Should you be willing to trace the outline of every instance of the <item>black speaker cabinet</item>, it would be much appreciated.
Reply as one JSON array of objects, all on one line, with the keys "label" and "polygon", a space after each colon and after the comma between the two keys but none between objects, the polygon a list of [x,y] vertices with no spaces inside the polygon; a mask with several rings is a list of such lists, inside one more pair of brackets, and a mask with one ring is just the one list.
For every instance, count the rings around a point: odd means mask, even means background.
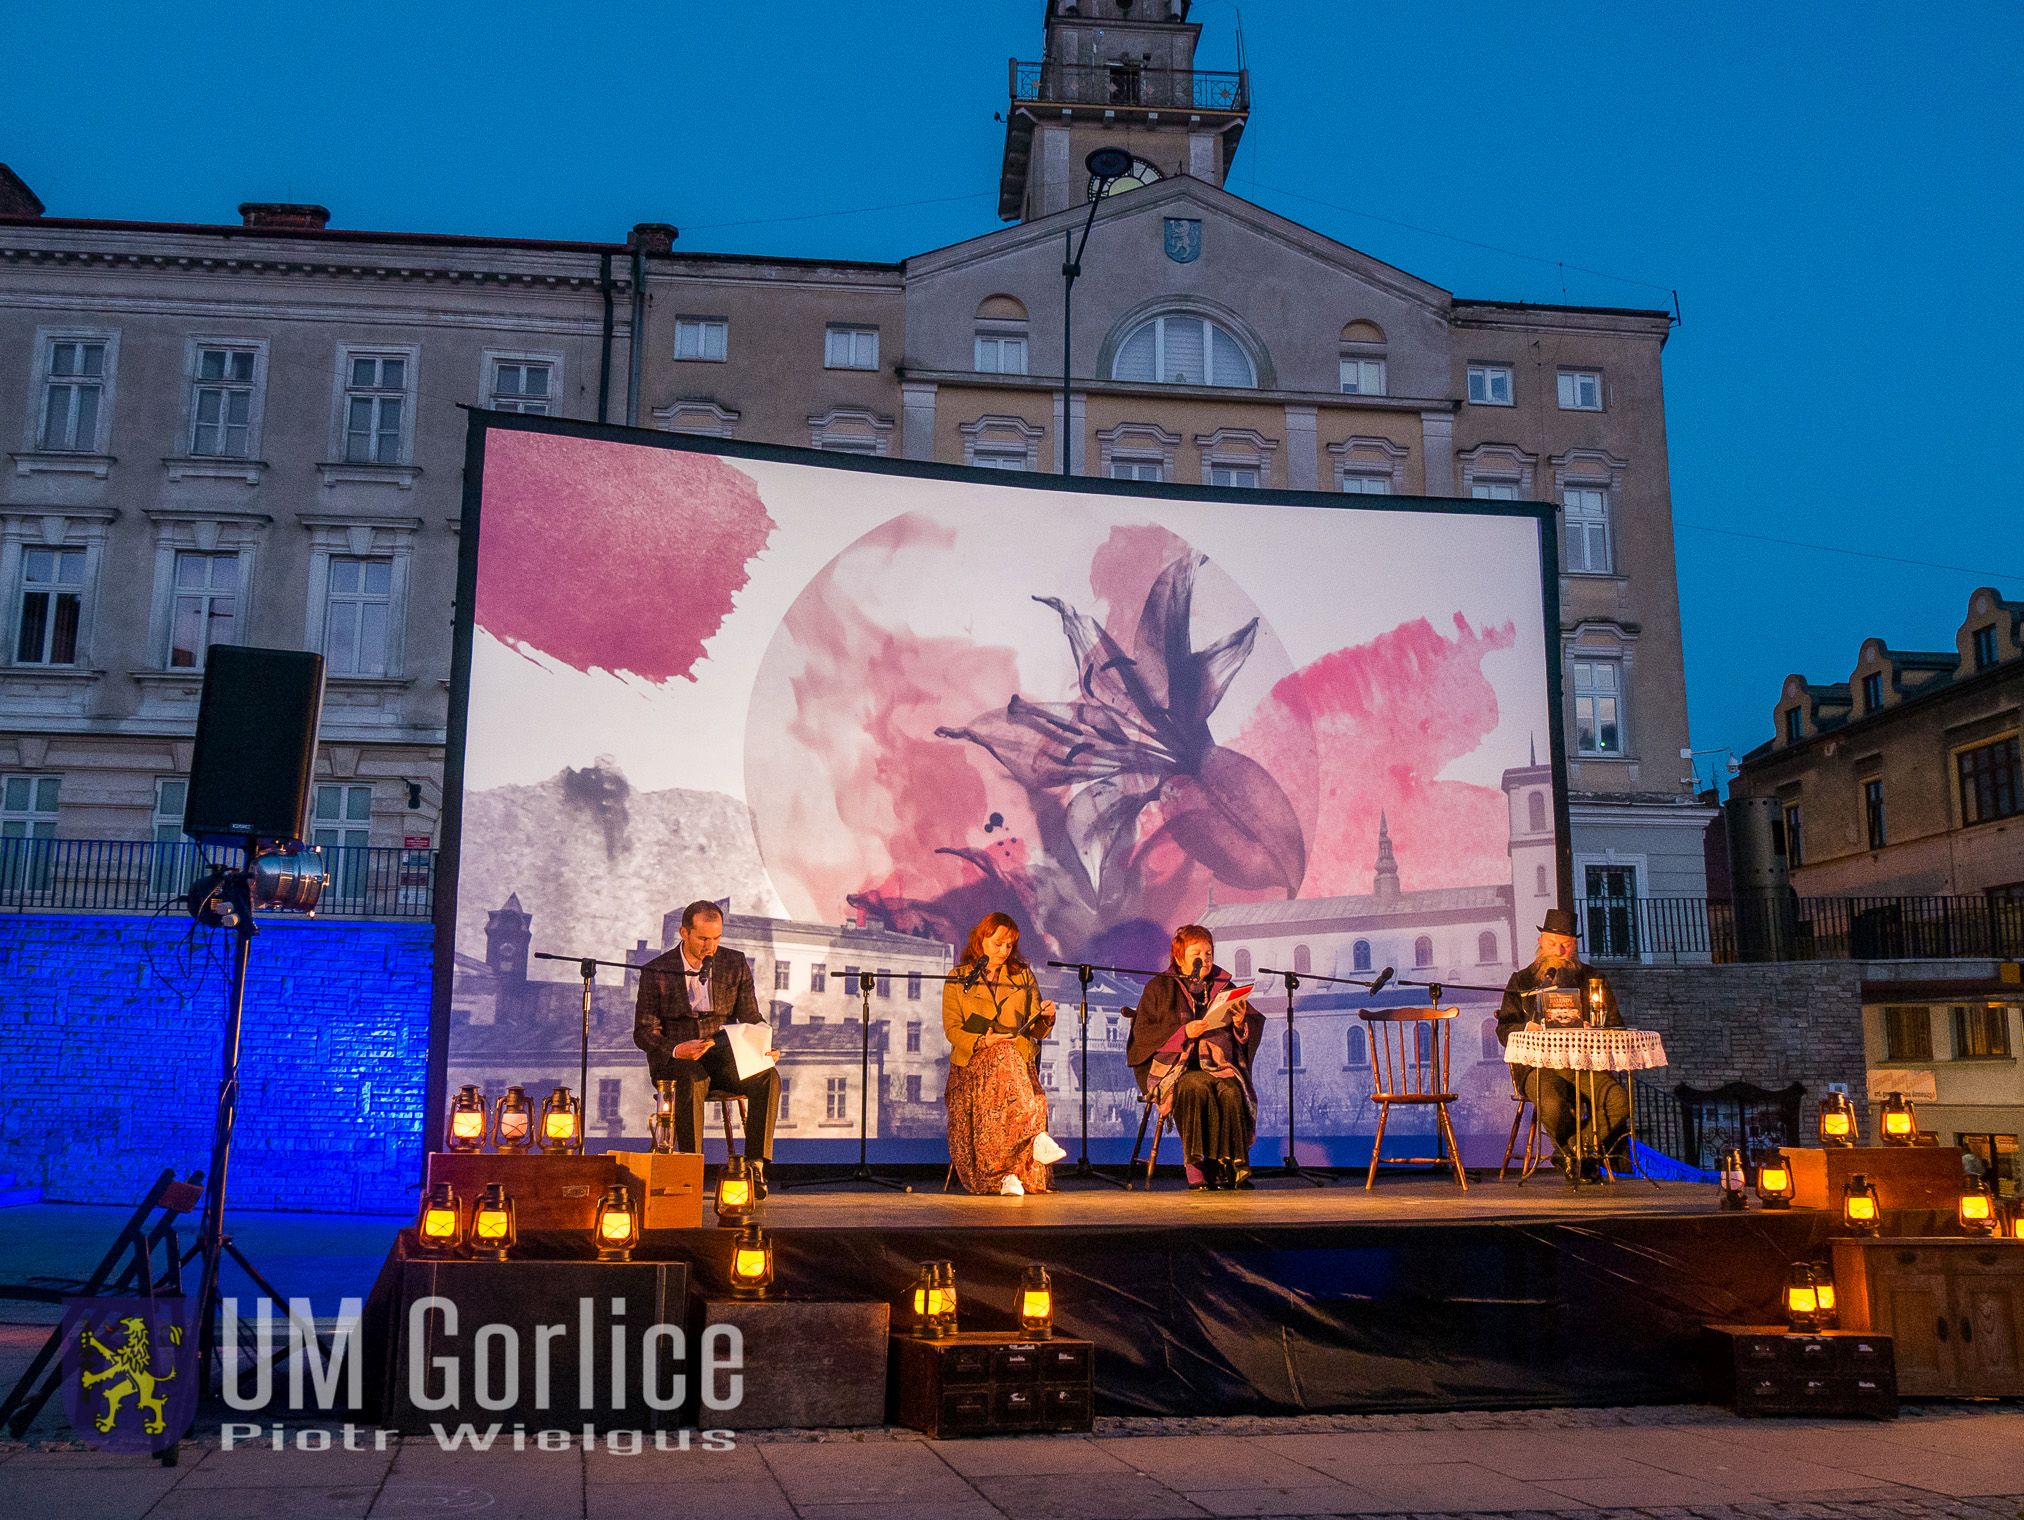
[{"label": "black speaker cabinet", "polygon": [[[602,1430],[672,1430],[692,1420],[697,1397],[698,1346],[687,1326],[689,1275],[687,1263],[605,1263],[581,1261],[433,1261],[412,1257],[388,1265],[380,1287],[392,1289],[383,1376],[385,1424],[404,1434],[428,1434],[434,1425],[580,1430],[586,1423]],[[677,1375],[686,1377],[679,1408],[656,1410],[645,1399],[648,1381],[662,1403],[674,1399]],[[665,1333],[647,1336],[659,1325],[682,1327],[679,1348]]]},{"label": "black speaker cabinet", "polygon": [[208,649],[183,825],[184,833],[201,840],[224,839],[292,840],[302,838],[310,791],[323,690],[324,662],[321,654],[220,644]]}]

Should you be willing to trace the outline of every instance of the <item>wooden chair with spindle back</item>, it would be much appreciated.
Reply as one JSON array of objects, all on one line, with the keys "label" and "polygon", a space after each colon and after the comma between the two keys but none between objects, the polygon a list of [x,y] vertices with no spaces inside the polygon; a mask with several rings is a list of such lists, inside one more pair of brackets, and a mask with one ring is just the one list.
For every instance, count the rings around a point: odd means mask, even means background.
[{"label": "wooden chair with spindle back", "polygon": [[[1458,1009],[1422,1007],[1360,1011],[1359,1016],[1368,1026],[1374,1100],[1380,1111],[1365,1188],[1372,1189],[1379,1164],[1449,1166],[1459,1186],[1466,1191],[1468,1185],[1447,1107],[1458,1099],[1450,1083],[1451,1034]],[[1445,1154],[1432,1157],[1382,1157],[1382,1147],[1392,1106],[1433,1107],[1436,1116],[1438,1145],[1445,1147]]]}]

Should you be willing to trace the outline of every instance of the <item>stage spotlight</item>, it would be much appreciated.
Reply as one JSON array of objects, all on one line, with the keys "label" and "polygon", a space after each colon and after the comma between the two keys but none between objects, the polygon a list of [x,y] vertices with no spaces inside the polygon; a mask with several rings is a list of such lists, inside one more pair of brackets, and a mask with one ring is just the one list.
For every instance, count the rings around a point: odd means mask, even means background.
[{"label": "stage spotlight", "polygon": [[1746,1191],[1747,1184],[1744,1158],[1741,1150],[1733,1147],[1723,1153],[1719,1170],[1720,1206],[1726,1210],[1742,1210],[1747,1205]]},{"label": "stage spotlight", "polygon": [[480,1088],[474,1084],[463,1084],[453,1099],[447,1128],[446,1149],[457,1154],[482,1151],[488,1134],[488,1116],[487,1103]]},{"label": "stage spotlight", "polygon": [[1819,1328],[1820,1318],[1817,1269],[1809,1263],[1795,1262],[1790,1266],[1783,1296],[1788,1328],[1795,1332],[1810,1332]]},{"label": "stage spotlight", "polygon": [[732,1250],[729,1275],[730,1289],[734,1296],[746,1298],[764,1298],[774,1276],[773,1248],[770,1241],[756,1223],[748,1221],[735,1241]]},{"label": "stage spotlight", "polygon": [[1857,1143],[1858,1125],[1855,1107],[1846,1092],[1834,1092],[1823,1097],[1819,1103],[1817,1129],[1820,1144],[1824,1147],[1849,1147]]},{"label": "stage spotlight", "polygon": [[1773,1151],[1766,1156],[1760,1166],[1757,1189],[1762,1206],[1767,1209],[1784,1209],[1790,1206],[1795,1190],[1791,1168],[1781,1151]]},{"label": "stage spotlight", "polygon": [[737,1225],[752,1216],[755,1205],[754,1192],[749,1169],[744,1156],[733,1154],[729,1158],[719,1180],[715,1198],[715,1213],[720,1224]]},{"label": "stage spotlight", "polygon": [[1026,1267],[1020,1295],[1019,1318],[1022,1332],[1036,1339],[1046,1339],[1052,1337],[1053,1299],[1050,1276],[1044,1265],[1035,1263]]},{"label": "stage spotlight", "polygon": [[1914,1106],[1904,1094],[1892,1092],[1886,1096],[1881,1106],[1881,1137],[1886,1144],[1909,1145],[1916,1143],[1918,1131]]},{"label": "stage spotlight", "polygon": [[633,1248],[638,1244],[640,1236],[640,1221],[628,1188],[622,1183],[614,1183],[607,1189],[596,1215],[595,1243],[598,1261],[630,1261]]},{"label": "stage spotlight", "polygon": [[1844,1223],[1857,1234],[1874,1235],[1880,1233],[1881,1224],[1879,1191],[1866,1175],[1858,1173],[1849,1178],[1843,1189],[1842,1211]]},{"label": "stage spotlight", "polygon": [[1986,1182],[1981,1179],[1972,1179],[1965,1182],[1957,1204],[1957,1219],[1962,1230],[1968,1233],[1994,1235],[1999,1228],[1996,1202]]},{"label": "stage spotlight", "polygon": [[558,1086],[542,1105],[539,1146],[547,1154],[573,1154],[582,1148],[581,1104],[566,1086]]},{"label": "stage spotlight", "polygon": [[456,1254],[463,1244],[462,1218],[457,1198],[449,1183],[437,1183],[431,1187],[423,1202],[418,1222],[417,1238],[420,1254],[432,1257],[444,1257]]},{"label": "stage spotlight", "polygon": [[500,1153],[524,1153],[532,1142],[534,1117],[531,1103],[522,1086],[511,1085],[496,1103],[493,1127],[494,1143]]},{"label": "stage spotlight", "polygon": [[473,1209],[471,1235],[473,1251],[495,1261],[505,1261],[517,1242],[517,1227],[514,1203],[502,1182],[486,1183],[483,1193]]}]

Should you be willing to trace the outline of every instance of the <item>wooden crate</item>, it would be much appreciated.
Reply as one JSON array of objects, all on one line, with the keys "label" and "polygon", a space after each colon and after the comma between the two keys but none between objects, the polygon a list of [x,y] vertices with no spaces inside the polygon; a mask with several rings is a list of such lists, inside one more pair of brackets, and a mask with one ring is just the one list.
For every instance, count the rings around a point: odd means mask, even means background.
[{"label": "wooden crate", "polygon": [[938,1438],[1091,1430],[1093,1408],[1093,1345],[1090,1341],[1060,1338],[1037,1341],[994,1332],[966,1332],[938,1340],[907,1335],[893,1337],[894,1403],[897,1422]]},{"label": "wooden crate", "polygon": [[647,1231],[699,1228],[702,1224],[705,1206],[703,1157],[697,1153],[652,1154],[644,1152],[610,1152],[626,1175],[636,1205],[642,1209],[642,1230]]},{"label": "wooden crate", "polygon": [[1781,1326],[1717,1325],[1707,1326],[1710,1348],[1708,1368],[1711,1397],[1744,1416],[1797,1416],[1894,1419],[1898,1415],[1898,1397],[1891,1337],[1850,1329],[1795,1333]]},{"label": "wooden crate", "polygon": [[884,1302],[711,1298],[704,1303],[703,1325],[735,1325],[743,1339],[743,1396],[736,1408],[721,1410],[702,1405],[698,1417],[705,1426],[724,1429],[831,1428],[879,1425],[884,1422],[890,1309]]},{"label": "wooden crate", "polygon": [[1955,1209],[1964,1179],[1959,1146],[1860,1146],[1837,1148],[1788,1148],[1783,1151],[1791,1166],[1797,1205],[1839,1211],[1844,1183],[1855,1173],[1866,1174],[1878,1190],[1880,1204],[1886,1209]]},{"label": "wooden crate", "polygon": [[428,1184],[450,1183],[466,1210],[490,1182],[502,1182],[514,1203],[517,1228],[523,1235],[531,1231],[580,1231],[587,1240],[594,1224],[595,1211],[607,1189],[627,1175],[612,1155],[573,1155],[465,1153],[437,1152],[428,1156]]},{"label": "wooden crate", "polygon": [[1965,1236],[1837,1239],[1831,1245],[1842,1326],[1892,1338],[1899,1390],[1906,1397],[2024,1397],[2024,1242]]}]

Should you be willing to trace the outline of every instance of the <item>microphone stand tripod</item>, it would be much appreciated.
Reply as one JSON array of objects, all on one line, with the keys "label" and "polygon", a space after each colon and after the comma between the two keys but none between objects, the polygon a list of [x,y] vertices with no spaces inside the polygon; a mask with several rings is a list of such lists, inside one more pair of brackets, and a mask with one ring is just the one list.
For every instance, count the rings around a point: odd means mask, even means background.
[{"label": "microphone stand tripod", "polygon": [[583,1114],[583,1133],[587,1136],[591,1100],[587,1090],[588,1074],[588,1050],[590,1041],[593,987],[598,966],[607,966],[630,971],[645,972],[645,967],[603,959],[545,952],[535,952],[533,958],[551,961],[575,961],[582,981],[579,1098]]},{"label": "microphone stand tripod", "polygon": [[[856,975],[861,1001],[861,1049],[860,1108],[858,1131],[858,1159],[851,1171],[796,1182],[792,1186],[800,1188],[866,1183],[889,1190],[912,1194],[912,1184],[874,1174],[868,1163],[868,1134],[870,998],[876,983],[876,972],[860,971]],[[841,977],[850,974],[832,969],[830,974]],[[785,1183],[774,1183],[784,1191],[788,1188]]]},{"label": "microphone stand tripod", "polygon": [[1047,961],[1049,968],[1076,971],[1079,983],[1079,1015],[1081,1070],[1080,1089],[1080,1154],[1075,1165],[1065,1175],[1082,1180],[1094,1180],[1127,1190],[1132,1188],[1131,1177],[1115,1178],[1097,1171],[1090,1160],[1088,1151],[1089,1123],[1088,1041],[1089,1027],[1088,990],[1096,971],[1101,970],[1115,974],[1148,977],[1158,974],[1128,968],[1100,967],[1087,963],[1070,963]]},{"label": "microphone stand tripod", "polygon": [[1285,1047],[1288,1105],[1285,1155],[1278,1175],[1308,1182],[1317,1187],[1326,1185],[1331,1179],[1319,1171],[1298,1164],[1296,1147],[1295,1090],[1296,1075],[1295,1046],[1295,992],[1304,977],[1313,981],[1360,987],[1374,994],[1393,980],[1392,968],[1386,966],[1375,977],[1367,979],[1343,978],[1260,967],[1257,975],[1282,977],[1287,997],[1286,1017],[1288,1026]]}]

